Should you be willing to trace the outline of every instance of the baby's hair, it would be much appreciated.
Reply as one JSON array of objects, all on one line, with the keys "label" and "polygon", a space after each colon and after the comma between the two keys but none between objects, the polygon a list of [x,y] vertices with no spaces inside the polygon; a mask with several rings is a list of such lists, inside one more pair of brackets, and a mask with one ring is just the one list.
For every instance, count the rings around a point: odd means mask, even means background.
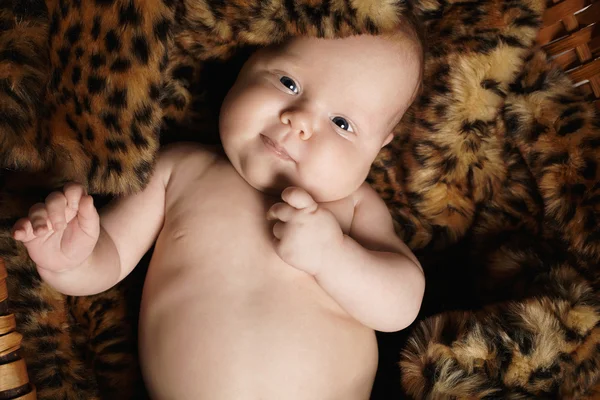
[{"label": "baby's hair", "polygon": [[383,35],[395,43],[404,43],[408,39],[416,48],[419,59],[419,73],[418,84],[413,95],[413,100],[420,96],[423,90],[423,80],[425,64],[426,44],[425,26],[415,13],[408,9],[405,14],[401,16],[397,30]]}]

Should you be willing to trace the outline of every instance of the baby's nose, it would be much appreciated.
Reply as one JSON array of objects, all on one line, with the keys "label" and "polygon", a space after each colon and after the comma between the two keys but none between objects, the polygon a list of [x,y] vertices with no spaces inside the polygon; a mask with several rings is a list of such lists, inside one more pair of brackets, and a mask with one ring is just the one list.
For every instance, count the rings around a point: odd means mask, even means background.
[{"label": "baby's nose", "polygon": [[285,124],[290,126],[293,131],[298,133],[301,139],[307,140],[311,137],[313,133],[314,125],[312,121],[312,117],[310,113],[304,110],[290,110],[284,111],[281,115],[281,122]]}]

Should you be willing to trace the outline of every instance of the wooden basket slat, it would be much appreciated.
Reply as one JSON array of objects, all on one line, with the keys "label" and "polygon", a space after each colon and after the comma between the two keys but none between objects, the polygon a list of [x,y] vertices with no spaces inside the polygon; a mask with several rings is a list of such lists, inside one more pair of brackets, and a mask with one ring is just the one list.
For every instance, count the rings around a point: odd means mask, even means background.
[{"label": "wooden basket slat", "polygon": [[593,57],[600,57],[600,36],[599,36],[597,37],[596,37],[589,43],[588,44],[589,49],[591,50]]},{"label": "wooden basket slat", "polygon": [[542,22],[544,26],[548,26],[558,22],[562,20],[564,16],[574,14],[578,11],[582,9],[593,2],[589,0],[565,0],[555,5],[548,7],[545,12],[543,16]]},{"label": "wooden basket slat", "polygon": [[596,24],[587,26],[575,32],[568,36],[548,44],[544,47],[547,52],[552,55],[556,55],[563,52],[588,43],[595,37],[600,35],[600,24]]},{"label": "wooden basket slat", "polygon": [[600,0],[569,0],[557,1],[549,0],[547,9],[543,16],[543,25],[538,36],[538,42],[547,53],[564,69],[574,82],[600,111]]},{"label": "wooden basket slat", "polygon": [[543,21],[543,26],[540,31],[538,37],[538,43],[543,45],[567,35],[570,33],[562,22],[564,17],[574,18],[580,27],[584,27],[600,21],[600,0],[593,0],[590,4],[590,0],[575,0],[584,5],[583,10],[579,13],[563,14],[556,12],[555,7],[564,4],[562,3],[557,4],[559,5],[548,8],[544,14]]},{"label": "wooden basket slat", "polygon": [[[576,67],[581,65],[581,61],[576,52],[575,49],[572,49],[559,55],[554,58],[554,61],[558,63],[563,69],[568,70]],[[588,48],[590,49],[592,55],[591,59],[594,59],[600,57],[600,36],[588,44]]]},{"label": "wooden basket slat", "polygon": [[574,49],[564,53],[558,56],[553,60],[556,62],[565,70],[571,69],[579,64],[579,59]]},{"label": "wooden basket slat", "polygon": [[576,15],[578,22],[582,25],[588,25],[600,21],[600,1],[596,0],[592,5],[580,13]]},{"label": "wooden basket slat", "polygon": [[576,83],[585,80],[590,79],[590,78],[600,74],[600,59],[596,59],[579,67],[569,71],[568,74]]}]

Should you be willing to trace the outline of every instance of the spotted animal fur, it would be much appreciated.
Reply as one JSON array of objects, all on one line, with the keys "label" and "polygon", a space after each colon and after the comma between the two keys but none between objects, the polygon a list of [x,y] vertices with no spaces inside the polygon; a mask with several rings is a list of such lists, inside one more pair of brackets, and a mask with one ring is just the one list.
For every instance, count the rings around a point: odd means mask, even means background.
[{"label": "spotted animal fur", "polygon": [[10,303],[24,337],[23,352],[40,399],[144,398],[135,356],[135,302],[144,274],[134,276],[115,289],[92,297],[71,298],[57,294],[41,281],[22,247],[9,238],[9,226],[33,204],[71,179],[82,183],[103,202],[114,195],[138,191],[148,182],[159,146],[178,140],[215,141],[219,103],[247,51],[295,35],[341,37],[357,33],[381,33],[394,29],[403,13],[414,12],[426,23],[428,44],[424,91],[396,129],[396,139],[379,155],[368,178],[390,207],[399,234],[421,259],[428,281],[423,310],[396,358],[402,372],[390,382],[415,399],[496,398],[592,398],[599,394],[600,315],[598,294],[600,250],[598,233],[600,117],[565,76],[534,44],[545,6],[542,0],[415,1],[361,0],[230,0],[0,0],[0,174],[0,252],[9,270]]}]

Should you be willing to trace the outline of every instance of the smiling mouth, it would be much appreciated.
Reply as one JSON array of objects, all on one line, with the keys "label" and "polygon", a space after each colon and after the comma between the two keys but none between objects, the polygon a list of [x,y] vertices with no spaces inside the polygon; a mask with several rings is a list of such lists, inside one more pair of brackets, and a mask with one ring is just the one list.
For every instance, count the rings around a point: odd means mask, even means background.
[{"label": "smiling mouth", "polygon": [[260,134],[260,136],[263,142],[268,149],[278,157],[281,159],[288,161],[294,161],[284,148],[280,146],[275,142],[269,138],[262,134]]}]

